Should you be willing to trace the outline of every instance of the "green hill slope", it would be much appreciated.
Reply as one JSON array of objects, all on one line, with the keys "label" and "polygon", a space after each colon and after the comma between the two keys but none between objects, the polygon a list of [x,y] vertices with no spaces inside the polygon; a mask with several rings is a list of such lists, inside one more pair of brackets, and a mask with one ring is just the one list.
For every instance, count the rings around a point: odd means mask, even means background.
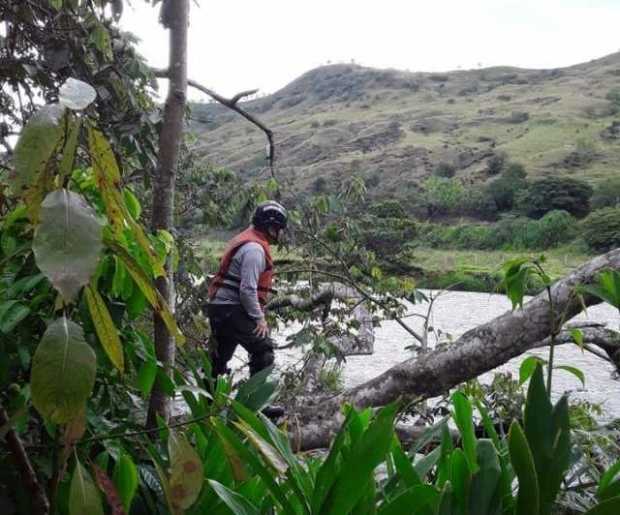
[{"label": "green hill slope", "polygon": [[[501,67],[436,74],[380,70],[345,64],[325,66],[309,71],[275,94],[246,103],[245,107],[266,122],[275,132],[279,174],[290,181],[296,191],[325,188],[354,171],[366,177],[370,195],[404,197],[442,162],[456,167],[456,175],[468,183],[487,180],[489,162],[495,155],[505,153],[509,159],[523,163],[530,177],[552,174],[577,176],[594,183],[617,172],[620,154],[620,52],[597,60],[562,69],[535,70]],[[264,164],[265,141],[262,133],[237,115],[214,104],[193,105],[191,130],[197,133],[199,154],[211,163],[232,168],[250,176],[256,175]]]}]

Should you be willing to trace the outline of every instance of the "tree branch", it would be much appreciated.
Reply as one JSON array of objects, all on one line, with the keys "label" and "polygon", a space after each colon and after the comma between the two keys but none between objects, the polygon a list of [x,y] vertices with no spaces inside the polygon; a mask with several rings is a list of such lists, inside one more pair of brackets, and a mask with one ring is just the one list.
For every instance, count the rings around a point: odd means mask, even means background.
[{"label": "tree branch", "polygon": [[[189,79],[188,85],[204,93],[222,105],[238,113],[265,133],[268,144],[268,152],[267,159],[272,177],[276,178],[274,166],[275,160],[275,147],[273,131],[257,118],[249,112],[238,106],[238,102],[243,98],[255,94],[259,89],[254,89],[240,92],[229,99],[208,88],[193,80]],[[158,69],[152,68],[153,74],[159,78],[169,78],[169,72],[165,69]]]},{"label": "tree branch", "polygon": [[[551,327],[557,327],[561,320],[568,320],[580,312],[584,306],[601,303],[599,299],[591,296],[585,296],[582,303],[576,294],[576,286],[592,283],[600,272],[609,269],[620,270],[620,248],[585,263],[565,278],[555,283],[550,289],[555,310],[550,310],[546,291],[535,297],[524,305],[522,309],[508,312],[465,333],[447,348],[435,350],[421,356],[404,361],[371,380],[331,398],[304,399],[289,421],[289,426],[293,432],[291,439],[302,448],[307,449],[321,441],[325,444],[332,433],[323,431],[324,426],[339,427],[343,417],[338,408],[344,403],[349,403],[358,408],[373,406],[382,406],[397,399],[426,398],[437,396],[464,382],[491,370],[534,347],[547,338]],[[619,354],[612,345],[614,355]],[[296,424],[297,419],[301,421],[301,425]]]}]

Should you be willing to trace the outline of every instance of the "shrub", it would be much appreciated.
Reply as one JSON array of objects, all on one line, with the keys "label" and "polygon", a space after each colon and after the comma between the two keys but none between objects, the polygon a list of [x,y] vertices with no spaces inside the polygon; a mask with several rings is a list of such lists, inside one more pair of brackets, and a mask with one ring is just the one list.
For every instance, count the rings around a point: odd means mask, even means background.
[{"label": "shrub", "polygon": [[506,154],[502,152],[494,153],[492,157],[488,160],[487,167],[487,171],[488,175],[493,176],[500,174],[503,169],[506,162]]},{"label": "shrub", "polygon": [[620,177],[616,176],[605,180],[600,183],[595,187],[591,201],[591,205],[592,209],[599,209],[605,207],[616,207],[620,206]]},{"label": "shrub", "polygon": [[492,220],[496,218],[498,211],[497,206],[492,196],[490,196],[487,190],[478,186],[474,186],[465,190],[463,198],[463,213],[472,216],[485,220]]},{"label": "shrub", "polygon": [[571,178],[556,177],[554,176],[531,182],[524,191],[520,192],[517,198],[517,204],[520,210],[532,218],[540,218],[550,211],[555,210],[564,210],[579,218],[586,216],[590,210],[590,200],[593,190],[586,182]]},{"label": "shrub", "polygon": [[591,250],[599,252],[605,252],[620,246],[620,208],[616,207],[609,207],[593,211],[582,223],[582,234],[586,243]]},{"label": "shrub", "polygon": [[325,177],[320,176],[315,179],[312,185],[312,189],[314,193],[323,193],[327,191],[328,189],[328,183]]},{"label": "shrub", "polygon": [[524,243],[527,248],[534,249],[545,249],[558,246],[571,240],[576,236],[577,226],[575,218],[567,211],[559,210],[555,210],[547,213],[539,220],[529,222],[526,228],[526,233]]},{"label": "shrub", "polygon": [[446,214],[452,211],[461,203],[464,196],[464,189],[461,183],[454,178],[450,179],[437,177],[430,177],[423,183],[423,198],[424,204],[427,210],[427,215],[431,217],[437,214]]},{"label": "shrub", "polygon": [[610,101],[620,107],[620,88],[614,88],[610,90],[609,90],[606,96],[606,99]]},{"label": "shrub", "polygon": [[407,218],[407,214],[399,201],[395,200],[386,200],[388,201],[376,202],[371,204],[368,209],[370,214],[380,218]]},{"label": "shrub", "polygon": [[439,162],[433,171],[433,175],[437,177],[450,178],[454,177],[456,172],[456,168],[452,165],[448,163],[444,162]]}]

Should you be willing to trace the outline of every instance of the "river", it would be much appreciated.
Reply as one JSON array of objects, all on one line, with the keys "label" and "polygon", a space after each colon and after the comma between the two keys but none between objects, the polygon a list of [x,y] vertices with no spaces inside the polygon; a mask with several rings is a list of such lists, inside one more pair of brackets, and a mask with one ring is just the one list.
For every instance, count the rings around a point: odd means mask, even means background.
[{"label": "river", "polygon": [[[562,370],[554,371],[553,396],[557,398],[566,391],[573,398],[583,398],[602,405],[604,411],[603,420],[620,417],[620,381],[613,378],[614,366],[587,352],[583,352],[578,346],[565,344],[557,347],[555,355],[555,363],[574,366],[582,370],[586,377],[585,388],[574,375]],[[432,312],[432,325],[455,338],[470,329],[494,318],[511,309],[510,302],[505,295],[465,292],[443,292],[435,301]],[[374,354],[364,356],[348,356],[344,368],[345,387],[351,387],[362,383],[378,375],[398,363],[410,357],[412,353],[404,348],[413,343],[411,336],[394,321],[384,321],[375,331]],[[620,318],[616,309],[607,304],[599,304],[576,317],[571,322],[586,321],[603,323],[616,330],[620,325]],[[283,366],[296,361],[300,358],[299,350],[277,351],[276,365]],[[509,371],[517,379],[520,364],[525,356],[518,356],[495,371]],[[409,314],[414,313],[426,314],[429,305],[425,303],[407,305]],[[421,330],[423,321],[417,317],[410,317],[405,320],[413,328]],[[273,335],[279,344],[283,344],[290,329]],[[547,347],[526,353],[546,358],[548,354]],[[481,381],[490,382],[495,370],[481,376]]]}]

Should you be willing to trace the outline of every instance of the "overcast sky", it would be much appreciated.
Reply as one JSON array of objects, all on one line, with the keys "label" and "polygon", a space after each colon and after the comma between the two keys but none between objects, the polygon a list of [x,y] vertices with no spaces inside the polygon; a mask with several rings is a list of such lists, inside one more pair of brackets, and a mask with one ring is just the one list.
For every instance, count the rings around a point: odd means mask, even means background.
[{"label": "overcast sky", "polygon": [[[245,89],[258,88],[264,93],[274,92],[306,71],[328,62],[354,62],[367,66],[417,71],[440,71],[502,65],[536,68],[561,67],[586,61],[619,51],[620,0],[277,0],[197,0],[198,5],[192,0],[190,20],[189,76],[227,96]],[[127,7],[121,21],[124,28],[141,37],[140,51],[152,66],[165,67],[167,62],[167,32],[157,22],[159,9],[145,5],[143,0],[133,0],[133,7]],[[191,90],[190,97],[196,100],[203,98],[200,93]]]}]

